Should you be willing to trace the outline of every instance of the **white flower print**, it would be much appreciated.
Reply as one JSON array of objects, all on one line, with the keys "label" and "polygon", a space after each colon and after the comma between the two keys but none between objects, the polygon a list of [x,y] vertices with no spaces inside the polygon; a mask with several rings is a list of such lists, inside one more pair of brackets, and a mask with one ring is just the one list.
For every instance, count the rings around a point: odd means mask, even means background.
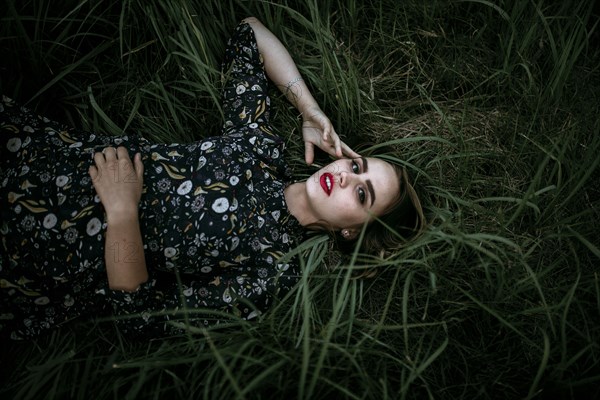
[{"label": "white flower print", "polygon": [[256,123],[253,123],[249,124],[249,126],[251,129],[255,129],[258,128],[258,124]]},{"label": "white flower print", "polygon": [[267,269],[265,268],[259,268],[257,272],[259,277],[262,278],[263,278],[267,277],[268,273]]},{"label": "white flower print", "polygon": [[229,288],[226,288],[223,293],[222,298],[225,303],[231,303],[232,299]]},{"label": "white flower print", "polygon": [[51,213],[50,213],[46,215],[43,221],[43,224],[44,228],[48,229],[52,229],[56,224],[57,222],[57,218],[55,214]]},{"label": "white flower print", "polygon": [[67,307],[69,307],[73,305],[75,301],[74,300],[71,296],[67,294],[65,297],[64,303],[63,304]]},{"label": "white flower print", "polygon": [[44,230],[39,234],[39,238],[46,241],[50,240],[50,233],[49,235],[48,231]]},{"label": "white flower print", "polygon": [[98,218],[94,217],[87,223],[86,232],[89,236],[93,236],[99,233],[101,229],[102,225],[101,221]]},{"label": "white flower print", "polygon": [[164,193],[170,189],[171,185],[171,181],[167,178],[162,178],[157,182],[156,186],[161,193]]},{"label": "white flower print", "polygon": [[229,250],[230,251],[232,251],[238,247],[240,240],[238,236],[231,238],[231,246]]},{"label": "white flower print", "polygon": [[73,227],[69,227],[65,232],[64,235],[64,239],[68,242],[66,243],[72,244],[76,241],[78,237],[78,233],[77,229]]},{"label": "white flower print", "polygon": [[212,204],[212,208],[215,212],[220,214],[225,212],[228,210],[229,206],[229,202],[227,198],[226,197],[222,197],[217,199],[216,199],[214,203]]},{"label": "white flower print", "polygon": [[196,236],[194,240],[194,244],[198,246],[200,246],[205,245],[208,241],[208,237],[204,234],[206,233],[201,233],[201,234]]},{"label": "white flower print", "polygon": [[197,170],[201,169],[205,165],[207,161],[206,157],[202,156],[198,159],[197,169],[196,167]]},{"label": "white flower print", "polygon": [[85,207],[89,204],[89,198],[87,197],[82,197],[79,201],[80,206],[84,208]]},{"label": "white flower print", "polygon": [[251,311],[246,318],[246,320],[254,319],[255,318],[261,314],[259,311],[255,310]]},{"label": "white flower print", "polygon": [[206,266],[201,268],[201,272],[206,273],[208,273],[212,271],[212,268],[208,266]]},{"label": "white flower print", "polygon": [[246,91],[246,87],[243,85],[238,85],[236,88],[236,92],[238,95],[242,94]]},{"label": "white flower print", "polygon": [[216,180],[221,181],[225,178],[225,172],[222,170],[216,170],[214,174]]},{"label": "white flower print", "polygon": [[198,290],[199,297],[207,297],[209,294],[209,292],[207,288],[203,287]]},{"label": "white flower print", "polygon": [[200,148],[204,151],[212,147],[213,145],[214,144],[210,141],[206,141],[202,143]]},{"label": "white flower print", "polygon": [[21,225],[25,231],[30,231],[32,230],[35,223],[35,219],[34,218],[32,215],[26,215],[22,221],[21,220]]},{"label": "white flower print", "polygon": [[7,145],[7,149],[11,152],[17,152],[21,147],[22,142],[20,138],[16,137],[8,140]]},{"label": "white flower print", "polygon": [[164,253],[165,257],[170,258],[174,257],[177,253],[177,249],[176,249],[172,247],[167,247],[164,249]]},{"label": "white flower print", "polygon": [[28,173],[30,169],[28,165],[24,165],[23,167],[22,165],[21,171],[19,175],[20,176],[22,176]]},{"label": "white flower print", "polygon": [[85,187],[89,185],[91,183],[91,179],[90,177],[86,175],[87,176],[82,177],[80,181],[80,185]]},{"label": "white flower print", "polygon": [[50,301],[49,297],[43,296],[35,299],[35,304],[40,305],[45,305],[49,303]]},{"label": "white flower print", "polygon": [[149,244],[148,245],[149,249],[154,252],[158,251],[159,250],[159,246],[157,242],[154,239],[152,242],[151,240]]},{"label": "white flower print", "polygon": [[45,183],[49,181],[51,177],[49,173],[47,172],[43,172],[43,173],[39,175],[39,178],[42,183]]},{"label": "white flower print", "polygon": [[191,181],[192,180],[187,180],[180,184],[180,185],[177,190],[177,193],[180,195],[184,195],[188,194],[191,190],[193,185]]},{"label": "white flower print", "polygon": [[237,185],[239,182],[239,177],[235,176],[231,176],[229,180],[229,183],[233,186]]},{"label": "white flower print", "polygon": [[262,279],[258,279],[255,283],[254,281],[252,285],[253,286],[253,290],[255,293],[260,295],[262,292],[266,290],[266,281]]},{"label": "white flower print", "polygon": [[191,287],[184,289],[183,292],[184,296],[188,297],[192,296],[193,292],[193,288]]},{"label": "white flower print", "polygon": [[289,264],[287,263],[284,264],[280,263],[278,264],[277,265],[277,269],[280,271],[287,271],[289,268]]},{"label": "white flower print", "polygon": [[56,184],[58,187],[62,187],[66,185],[68,183],[69,179],[67,176],[63,175],[56,177]]},{"label": "white flower print", "polygon": [[23,127],[23,131],[25,132],[32,133],[34,132],[34,130],[31,126],[27,125]]},{"label": "white flower print", "polygon": [[193,212],[197,212],[201,210],[204,206],[205,202],[204,196],[200,195],[196,197],[191,204],[191,209]]}]

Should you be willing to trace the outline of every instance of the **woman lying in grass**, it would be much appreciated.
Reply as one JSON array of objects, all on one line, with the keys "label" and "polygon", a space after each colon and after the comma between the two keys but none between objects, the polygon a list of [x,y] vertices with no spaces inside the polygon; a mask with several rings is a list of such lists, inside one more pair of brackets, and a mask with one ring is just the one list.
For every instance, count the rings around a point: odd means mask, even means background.
[{"label": "woman lying in grass", "polygon": [[[182,325],[168,322],[182,319],[199,326],[226,318],[224,312],[246,320],[255,318],[299,281],[300,268],[284,255],[301,243],[307,230],[327,230],[350,242],[356,239],[364,224],[369,224],[363,243],[368,251],[378,251],[382,245],[393,246],[396,239],[375,217],[409,237],[423,226],[421,207],[404,169],[376,158],[362,158],[341,141],[302,80],[289,54],[277,38],[254,18],[247,18],[237,28],[226,50],[224,98],[225,121],[221,135],[190,144],[153,144],[138,136],[111,137],[77,131],[33,114],[6,98],[0,106],[1,130],[0,189],[2,254],[0,268],[2,306],[1,331],[14,339],[28,338],[81,315],[102,315],[111,304],[115,314],[130,317],[117,319],[127,333],[157,336],[182,332]],[[313,161],[314,145],[339,159],[318,171],[306,181],[295,182],[283,157],[284,143],[269,123],[268,76],[303,115],[302,129],[307,164]]]}]

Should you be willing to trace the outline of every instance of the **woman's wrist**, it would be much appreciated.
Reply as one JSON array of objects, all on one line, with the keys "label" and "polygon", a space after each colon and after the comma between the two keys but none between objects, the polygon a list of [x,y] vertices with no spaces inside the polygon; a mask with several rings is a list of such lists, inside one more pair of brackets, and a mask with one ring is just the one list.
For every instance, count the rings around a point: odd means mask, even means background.
[{"label": "woman's wrist", "polygon": [[109,211],[106,211],[106,215],[107,223],[111,225],[117,225],[123,223],[130,223],[133,221],[138,221],[139,217],[138,207],[136,204],[135,207],[131,206],[127,207],[122,207],[117,209],[113,209]]}]

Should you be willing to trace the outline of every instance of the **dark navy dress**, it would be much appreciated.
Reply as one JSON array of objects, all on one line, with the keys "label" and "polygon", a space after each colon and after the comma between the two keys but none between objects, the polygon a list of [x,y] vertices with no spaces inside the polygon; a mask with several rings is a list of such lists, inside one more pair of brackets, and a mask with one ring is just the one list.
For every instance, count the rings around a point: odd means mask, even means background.
[{"label": "dark navy dress", "polygon": [[[225,121],[221,135],[186,144],[153,144],[140,136],[107,136],[76,130],[36,115],[5,97],[0,105],[0,332],[15,339],[27,338],[78,317],[114,313],[125,333],[159,336],[181,332],[183,319],[198,327],[228,318],[253,319],[266,310],[299,280],[298,265],[283,256],[300,243],[303,231],[297,220],[289,214],[283,192],[291,180],[291,172],[284,158],[284,143],[269,124],[268,82],[251,26],[241,23],[228,43],[224,65],[224,98]],[[149,280],[132,293],[108,289],[104,258],[106,222],[103,209],[87,172],[94,153],[109,145],[127,147],[131,156],[140,151],[144,165],[144,189],[139,209],[141,229]],[[107,243],[115,257],[128,258],[131,250]]]}]

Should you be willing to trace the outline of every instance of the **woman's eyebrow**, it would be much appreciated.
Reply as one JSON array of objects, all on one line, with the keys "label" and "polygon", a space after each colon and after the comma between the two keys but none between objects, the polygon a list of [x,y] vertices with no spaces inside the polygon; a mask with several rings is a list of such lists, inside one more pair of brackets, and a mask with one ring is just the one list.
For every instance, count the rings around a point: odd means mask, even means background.
[{"label": "woman's eyebrow", "polygon": [[[371,199],[371,207],[372,207],[375,200],[375,194],[371,180],[367,180],[366,182]],[[365,173],[368,172],[368,162],[366,158],[364,157],[360,157],[361,160],[363,165],[363,171],[361,172]]]},{"label": "woman's eyebrow", "polygon": [[375,194],[371,180],[367,180],[366,182],[371,198],[371,207],[372,207],[375,200]]},{"label": "woman's eyebrow", "polygon": [[363,164],[363,171],[364,173],[368,172],[368,162],[366,158],[364,157],[360,157],[361,160]]}]

